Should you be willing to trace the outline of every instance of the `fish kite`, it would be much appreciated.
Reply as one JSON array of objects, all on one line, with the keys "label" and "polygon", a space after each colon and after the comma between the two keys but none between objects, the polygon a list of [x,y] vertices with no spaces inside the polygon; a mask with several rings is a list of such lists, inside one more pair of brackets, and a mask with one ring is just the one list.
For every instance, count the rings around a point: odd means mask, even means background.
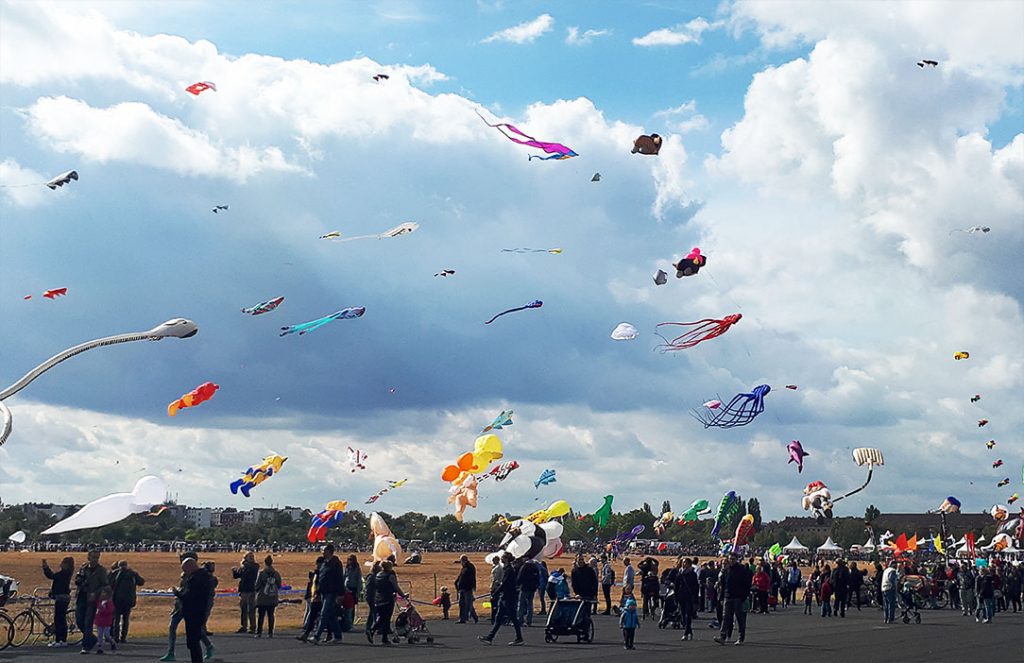
[{"label": "fish kite", "polygon": [[639,333],[636,327],[629,323],[623,322],[618,325],[611,333],[610,336],[613,340],[622,341],[629,341],[634,340],[638,337]]},{"label": "fish kite", "polygon": [[217,91],[216,84],[206,81],[204,82],[197,82],[185,88],[186,91],[193,95],[197,96],[207,90]]},{"label": "fish kite", "polygon": [[328,239],[339,242],[346,242],[367,239],[381,239],[397,237],[413,233],[419,228],[419,224],[412,222],[406,222],[379,234],[374,234],[349,237],[343,237],[339,231],[332,231],[324,235],[320,236],[320,239]]},{"label": "fish kite", "polygon": [[486,433],[491,430],[500,430],[505,427],[513,425],[512,416],[514,414],[513,410],[503,410],[490,424],[481,430],[481,434]]},{"label": "fish kite", "polygon": [[738,514],[740,507],[735,491],[728,491],[723,497],[718,508],[711,534],[712,538],[717,538],[722,528]]},{"label": "fish kite", "polygon": [[937,67],[938,63],[937,61],[926,59],[924,59],[917,62],[917,66],[921,68],[925,68],[926,66]]},{"label": "fish kite", "polygon": [[388,486],[379,491],[364,502],[366,504],[373,504],[381,497],[385,494],[404,485],[408,480],[407,478],[400,480],[388,480]]},{"label": "fish kite", "polygon": [[645,155],[658,155],[662,145],[662,137],[656,133],[648,135],[642,135],[636,138],[631,153],[634,154],[639,153]]},{"label": "fish kite", "polygon": [[372,77],[377,83],[387,80],[389,80],[389,75],[381,73],[378,73]]},{"label": "fish kite", "polygon": [[698,273],[701,267],[705,266],[707,262],[707,257],[702,255],[699,248],[695,247],[688,254],[673,265],[676,270],[676,277],[681,278],[694,275]]},{"label": "fish kite", "polygon": [[[67,287],[60,288],[47,290],[41,295],[45,298],[52,300],[59,296],[66,296],[68,289]],[[27,297],[30,298],[31,294]]]},{"label": "fish kite", "polygon": [[434,277],[440,277],[445,278],[449,276],[455,275],[455,270],[449,269],[443,269],[439,272],[434,274]]},{"label": "fish kite", "polygon": [[658,346],[662,353],[681,350],[691,348],[704,341],[712,339],[722,335],[733,325],[739,322],[742,318],[742,314],[737,313],[729,315],[722,319],[704,319],[693,322],[680,323],[672,322],[659,323],[656,327],[670,326],[687,327],[692,328],[682,334],[670,340],[658,334],[666,343]]},{"label": "fish kite", "polygon": [[986,234],[990,232],[991,228],[987,226],[974,226],[969,228],[961,229],[955,229],[949,232],[951,234],[954,232],[961,232],[969,234],[974,234],[979,233]]},{"label": "fish kite", "polygon": [[678,519],[677,524],[682,525],[692,524],[697,522],[700,516],[710,514],[711,510],[708,501],[704,499],[699,499],[692,502],[689,508],[684,512],[678,515]]},{"label": "fish kite", "polygon": [[273,311],[284,301],[284,297],[282,295],[271,300],[268,300],[251,307],[241,309],[242,313],[250,314],[254,316]]},{"label": "fish kite", "polygon": [[996,461],[992,463],[992,468],[995,469],[1001,467],[1004,463],[1002,459],[997,459]]},{"label": "fish kite", "polygon": [[538,479],[534,481],[535,488],[539,488],[540,485],[548,485],[557,481],[556,476],[556,471],[553,469],[545,469],[540,475]]},{"label": "fish kite", "polygon": [[280,336],[297,333],[301,336],[308,332],[314,331],[334,320],[353,319],[361,317],[365,312],[365,307],[349,307],[319,319],[286,327],[282,327]]},{"label": "fish kite", "polygon": [[325,542],[326,538],[326,530],[337,525],[341,522],[344,512],[347,507],[347,501],[341,500],[336,500],[326,503],[325,509],[313,516],[307,534],[307,540],[311,543]]},{"label": "fish kite", "polygon": [[964,351],[961,351],[954,353],[953,357],[956,361],[969,359],[970,355],[969,352]]},{"label": "fish kite", "polygon": [[483,324],[492,324],[496,319],[509,313],[521,311],[529,309],[535,309],[543,306],[543,302],[540,300],[535,300],[521,307],[513,308],[509,309],[497,314]]},{"label": "fish kite", "polygon": [[500,249],[502,252],[515,253],[547,253],[557,255],[563,253],[563,248],[558,248],[542,249],[521,247],[523,248]]},{"label": "fish kite", "polygon": [[975,403],[981,400],[981,396],[980,394],[976,394],[970,398],[970,402]]},{"label": "fish kite", "polygon": [[983,427],[989,423],[990,422],[986,419],[980,419],[978,422],[978,427]]},{"label": "fish kite", "polygon": [[769,385],[764,384],[756,386],[750,393],[739,393],[728,404],[721,408],[713,411],[692,411],[691,414],[707,428],[713,427],[728,428],[746,425],[764,411],[764,398],[771,390]]},{"label": "fish kite", "polygon": [[320,236],[319,239],[340,239],[342,236],[339,231],[332,231]]},{"label": "fish kite", "polygon": [[512,471],[519,468],[519,464],[516,460],[511,460],[493,467],[486,473],[476,477],[479,482],[489,477],[493,477],[496,482],[504,481]]},{"label": "fish kite", "polygon": [[667,283],[667,272],[659,269],[653,276],[654,283],[659,286]]},{"label": "fish kite", "polygon": [[229,210],[229,205],[217,205],[212,208],[212,212],[216,214],[217,214],[221,211],[225,211]]},{"label": "fish kite", "polygon": [[[536,158],[540,160],[565,160],[579,155],[570,148],[560,143],[539,141],[523,132],[511,124],[503,123],[491,124],[476,110],[477,114],[486,125],[497,130],[508,139],[517,144],[537,148],[550,155],[545,157],[533,154],[529,155],[528,161]],[[516,135],[510,135],[506,130]]]},{"label": "fish kite", "polygon": [[803,458],[809,456],[810,454],[804,450],[799,440],[794,440],[786,446],[789,453],[790,458],[787,464],[796,462],[798,466],[798,473],[802,473],[803,465]]},{"label": "fish kite", "polygon": [[351,447],[347,447],[348,449],[349,462],[350,466],[350,471],[354,474],[358,469],[365,470],[366,468],[364,462],[368,456],[359,449],[354,449]]},{"label": "fish kite", "polygon": [[287,457],[284,457],[277,454],[273,454],[264,458],[260,464],[249,468],[243,473],[241,478],[234,481],[229,486],[232,494],[237,494],[240,490],[242,495],[248,498],[252,489],[281,470],[283,463],[287,461]]},{"label": "fish kite", "polygon": [[57,188],[69,183],[72,180],[79,181],[79,176],[76,170],[70,170],[72,171],[67,171],[56,176],[45,183],[45,185],[52,190],[56,190]]},{"label": "fish kite", "polygon": [[601,174],[597,171],[592,177],[590,181],[593,182],[597,182],[601,181]]},{"label": "fish kite", "polygon": [[168,416],[175,417],[179,409],[196,406],[212,398],[215,392],[219,389],[219,385],[211,382],[207,382],[202,384],[176,401],[169,404],[167,408]]},{"label": "fish kite", "polygon": [[154,505],[161,504],[166,498],[166,486],[159,477],[149,475],[139,478],[131,492],[110,494],[88,503],[72,515],[60,521],[41,533],[43,535],[59,534],[71,531],[100,527],[121,521],[133,514],[148,512]]}]

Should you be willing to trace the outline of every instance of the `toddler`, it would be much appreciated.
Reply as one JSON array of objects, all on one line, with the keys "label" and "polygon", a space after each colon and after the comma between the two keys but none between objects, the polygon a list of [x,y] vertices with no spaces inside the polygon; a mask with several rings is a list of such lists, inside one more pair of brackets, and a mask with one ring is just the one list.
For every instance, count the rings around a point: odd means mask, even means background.
[{"label": "toddler", "polygon": [[109,642],[111,651],[116,651],[116,643],[111,634],[111,630],[114,616],[114,606],[111,596],[111,589],[108,587],[103,587],[98,597],[94,621],[94,625],[97,629],[97,654],[103,654],[103,648],[104,642]]},{"label": "toddler", "polygon": [[620,617],[620,625],[623,631],[624,649],[629,650],[634,649],[634,641],[635,633],[640,624],[637,612],[637,605],[635,600],[631,596],[625,600],[623,611]]},{"label": "toddler", "polygon": [[449,612],[451,605],[451,597],[448,589],[445,585],[440,588],[439,603],[443,611],[443,620],[449,620]]},{"label": "toddler", "polygon": [[812,615],[812,608],[814,591],[813,587],[813,583],[809,582],[806,585],[804,595],[804,615]]}]

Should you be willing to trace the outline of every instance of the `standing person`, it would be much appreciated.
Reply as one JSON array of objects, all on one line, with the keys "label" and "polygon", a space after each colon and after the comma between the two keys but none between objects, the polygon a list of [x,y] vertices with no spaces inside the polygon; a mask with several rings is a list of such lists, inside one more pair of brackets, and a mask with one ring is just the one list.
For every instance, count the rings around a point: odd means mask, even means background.
[{"label": "standing person", "polygon": [[848,601],[850,574],[844,559],[840,559],[832,573],[832,586],[835,597],[834,613],[844,619]]},{"label": "standing person", "polygon": [[884,601],[881,586],[884,573],[884,569],[880,562],[877,560],[873,562],[874,572],[872,579],[872,589],[874,592],[876,603],[880,606],[884,606]]},{"label": "standing person", "polygon": [[851,562],[849,566],[848,594],[847,603],[848,607],[856,601],[855,606],[859,612],[861,609],[861,592],[863,584],[863,574],[858,568],[855,562]]},{"label": "standing person", "polygon": [[255,561],[253,551],[247,551],[240,562],[240,566],[232,569],[232,577],[238,580],[238,586],[240,613],[240,627],[235,633],[244,633],[255,634],[256,628],[255,584],[260,568]]},{"label": "standing person", "polygon": [[995,613],[995,589],[991,567],[982,567],[977,582],[976,590],[983,618],[980,622],[986,624],[991,622]]},{"label": "standing person", "polygon": [[449,620],[450,609],[452,604],[448,586],[440,586],[440,594],[434,602],[441,607],[443,612],[443,620]]},{"label": "standing person", "polygon": [[794,604],[797,600],[797,595],[801,580],[801,572],[795,560],[790,562],[789,567],[786,572],[786,577],[785,579],[789,589],[789,604]]},{"label": "standing person", "polygon": [[113,591],[114,614],[112,632],[115,641],[122,643],[126,642],[131,612],[137,601],[136,588],[144,585],[144,579],[134,570],[129,567],[127,560],[120,560],[111,574],[110,580]]},{"label": "standing person", "polygon": [[625,598],[633,596],[635,581],[635,569],[631,566],[631,561],[629,557],[625,557],[623,560],[625,566],[623,576],[623,585],[622,594],[620,598],[620,605],[624,605]]},{"label": "standing person", "polygon": [[57,572],[52,572],[46,560],[42,560],[42,569],[44,576],[52,581],[48,596],[54,600],[54,621],[55,641],[48,646],[58,648],[67,646],[67,614],[70,603],[70,585],[74,570],[74,559],[68,555],[62,559]]},{"label": "standing person", "polygon": [[491,580],[490,585],[491,607],[490,622],[494,625],[498,608],[498,604],[496,597],[506,569],[501,562],[501,558],[496,556],[492,560],[492,566],[490,574]]},{"label": "standing person", "polygon": [[186,645],[190,655],[191,663],[201,663],[203,659],[203,650],[201,643],[204,634],[203,629],[206,619],[210,590],[210,574],[199,566],[196,560],[190,557],[185,559],[182,563],[183,578],[183,588],[175,592],[177,596],[181,601],[181,613],[185,623]]},{"label": "standing person", "polygon": [[348,601],[352,606],[352,608],[343,608],[341,619],[341,626],[343,633],[352,630],[354,623],[354,606],[358,604],[362,599],[362,593],[363,579],[360,566],[357,558],[354,554],[350,554],[346,560],[343,573],[345,593],[352,595]]},{"label": "standing person", "polygon": [[725,562],[726,568],[722,571],[721,582],[724,598],[724,614],[720,634],[713,639],[724,646],[726,640],[732,637],[734,618],[738,626],[739,636],[734,644],[739,645],[743,644],[745,640],[746,622],[746,613],[744,604],[750,594],[752,583],[752,574],[748,566],[739,562],[736,553],[731,553]]},{"label": "standing person", "polygon": [[634,644],[635,634],[640,625],[640,621],[638,616],[636,603],[633,598],[626,599],[622,613],[620,617],[620,624],[623,634],[624,649],[629,650],[634,649]]},{"label": "standing person", "polygon": [[322,603],[316,589],[316,580],[318,571],[320,566],[323,562],[323,556],[318,556],[315,561],[315,566],[314,570],[308,572],[308,578],[307,585],[304,596],[305,606],[305,611],[303,621],[303,628],[302,632],[296,639],[303,642],[307,641],[316,626],[319,615],[322,609]]},{"label": "standing person", "polygon": [[681,567],[674,577],[673,588],[678,607],[681,613],[684,632],[682,640],[693,640],[692,622],[696,614],[696,604],[700,594],[698,577],[689,558],[683,558]]},{"label": "standing person", "polygon": [[366,625],[364,631],[372,645],[372,636],[376,623],[376,588],[377,576],[380,572],[382,567],[382,563],[378,561],[374,561],[368,574],[365,579],[363,588],[367,610]]},{"label": "standing person", "polygon": [[958,582],[960,590],[960,600],[963,616],[968,616],[974,613],[975,609],[975,578],[971,567],[966,563],[958,570]]},{"label": "standing person", "polygon": [[460,571],[454,583],[457,595],[459,610],[459,615],[457,623],[465,624],[471,617],[476,624],[479,620],[474,605],[475,599],[474,595],[476,588],[476,569],[465,554],[460,559]]},{"label": "standing person", "polygon": [[518,619],[516,584],[516,580],[518,569],[514,568],[512,555],[506,551],[502,556],[501,574],[496,593],[492,592],[491,601],[498,606],[492,628],[486,636],[478,636],[479,640],[487,644],[492,644],[494,638],[504,621],[510,621],[515,631],[515,640],[509,643],[510,646],[521,646],[524,642],[522,635],[521,625]]},{"label": "standing person", "polygon": [[895,623],[896,603],[896,597],[898,585],[898,577],[897,564],[896,560],[891,560],[881,575],[882,575],[880,585],[884,609],[884,623],[889,624]]},{"label": "standing person", "polygon": [[322,606],[316,630],[312,641],[312,645],[319,645],[321,635],[326,632],[330,632],[333,636],[333,644],[340,644],[342,637],[340,622],[337,617],[338,600],[343,592],[343,570],[340,560],[335,555],[335,547],[331,544],[327,544],[323,550],[323,562],[318,569],[317,586]]},{"label": "standing person", "polygon": [[534,560],[528,560],[521,566],[517,575],[517,587],[519,594],[518,603],[519,621],[532,628],[533,608],[534,596],[538,587],[540,575],[539,565]]},{"label": "standing person", "polygon": [[756,593],[756,610],[754,611],[764,615],[768,615],[768,597],[771,581],[770,576],[765,565],[760,565],[753,577],[752,586]]},{"label": "standing person", "polygon": [[643,609],[642,616],[645,621],[649,616],[653,619],[657,617],[657,606],[660,588],[660,584],[657,576],[652,570],[648,570],[643,573],[641,580],[641,591],[643,603]]},{"label": "standing person", "polygon": [[[175,599],[170,616],[168,626],[168,649],[165,655],[158,660],[164,662],[175,661],[177,629],[180,624],[183,620],[182,605],[180,594],[184,590],[187,576],[183,570],[179,580],[178,587],[172,590],[175,596]],[[188,551],[178,556],[183,564],[187,559],[196,560],[197,556],[196,552]]]},{"label": "standing person", "polygon": [[600,614],[607,615],[611,615],[611,589],[615,583],[615,572],[611,563],[606,555],[602,555],[601,560],[601,587],[606,605],[606,609]]},{"label": "standing person", "polygon": [[376,577],[375,586],[375,623],[373,631],[367,632],[367,638],[372,645],[374,632],[380,633],[382,639],[381,644],[390,645],[391,624],[397,597],[407,598],[398,585],[397,577],[394,571],[394,564],[390,561],[383,561],[379,572]]},{"label": "standing person", "polygon": [[103,654],[103,648],[104,642],[109,642],[111,651],[116,651],[116,642],[111,633],[111,629],[114,622],[114,617],[115,607],[112,598],[112,592],[110,587],[106,586],[101,589],[97,602],[94,623],[97,629],[97,654]]},{"label": "standing person", "polygon": [[100,556],[100,550],[92,549],[88,551],[87,563],[80,568],[75,577],[76,593],[76,624],[82,634],[82,653],[88,653],[96,643],[96,639],[93,633],[93,627],[97,602],[100,590],[109,585],[108,571],[99,564]]},{"label": "standing person", "polygon": [[255,585],[255,602],[258,613],[255,638],[262,637],[263,626],[265,617],[267,624],[267,638],[273,638],[275,622],[275,610],[279,602],[279,592],[282,582],[279,572],[274,568],[272,555],[266,555],[264,562],[264,567],[259,572]]},{"label": "standing person", "polygon": [[547,582],[549,575],[549,571],[546,563],[542,559],[539,563],[538,568],[539,573],[537,594],[540,602],[540,610],[537,614],[542,616],[547,614],[547,607],[545,601],[547,593]]},{"label": "standing person", "polygon": [[832,583],[832,574],[829,565],[826,564],[820,576],[819,602],[821,606],[821,617],[831,617],[833,613],[831,601],[833,596],[834,591]]}]

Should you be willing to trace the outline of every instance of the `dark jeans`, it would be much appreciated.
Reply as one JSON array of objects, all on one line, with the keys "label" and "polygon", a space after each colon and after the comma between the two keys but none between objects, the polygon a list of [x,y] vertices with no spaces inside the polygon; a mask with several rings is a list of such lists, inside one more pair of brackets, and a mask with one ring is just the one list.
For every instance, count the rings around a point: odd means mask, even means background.
[{"label": "dark jeans", "polygon": [[538,589],[537,594],[540,605],[540,612],[543,614],[547,612],[547,607],[545,602],[546,596],[546,590],[545,586],[542,586]]},{"label": "dark jeans", "polygon": [[203,650],[201,643],[203,636],[203,628],[205,620],[205,614],[188,614],[184,616],[185,625],[186,643],[187,650],[189,651],[191,663],[201,663],[203,660]]},{"label": "dark jeans", "polygon": [[632,648],[634,644],[634,640],[636,629],[634,628],[623,628],[623,635],[624,645],[628,648]]},{"label": "dark jeans", "polygon": [[82,634],[82,650],[89,651],[97,644],[97,639],[93,632],[93,624],[95,616],[96,605],[83,596],[76,600],[76,624]]},{"label": "dark jeans", "polygon": [[386,642],[391,632],[391,623],[396,603],[393,601],[382,603],[375,604],[375,611],[376,615],[373,628],[374,633],[379,633],[382,637],[382,642]]},{"label": "dark jeans", "polygon": [[458,590],[458,596],[459,614],[458,621],[465,622],[471,619],[477,620],[477,616],[474,605],[474,596],[472,590]]},{"label": "dark jeans", "polygon": [[337,600],[338,596],[335,594],[323,594],[321,597],[322,603],[322,607],[316,631],[314,637],[314,641],[319,641],[321,634],[328,631],[331,632],[336,642],[341,642],[342,634],[339,621],[337,617]]},{"label": "dark jeans", "polygon": [[503,622],[508,621],[514,628],[517,641],[523,641],[521,626],[517,613],[516,605],[503,601],[496,608],[495,620],[491,630],[486,637],[489,640],[493,640]]},{"label": "dark jeans", "polygon": [[734,617],[738,626],[739,636],[739,640],[745,640],[746,620],[746,613],[744,609],[744,605],[745,599],[725,599],[724,604],[724,614],[721,629],[721,634],[722,638],[727,639],[732,637]]},{"label": "dark jeans", "polygon": [[59,642],[66,642],[67,638],[67,614],[70,602],[70,597],[60,599],[56,599],[54,609],[55,611],[54,618],[55,641]]},{"label": "dark jeans", "polygon": [[275,612],[276,606],[261,606],[257,605],[257,620],[256,633],[261,635],[263,630],[264,618],[266,618],[268,635],[273,635],[275,622]]},{"label": "dark jeans", "polygon": [[845,614],[847,602],[847,596],[845,595],[836,594],[834,608],[833,613],[844,618]]},{"label": "dark jeans", "polygon": [[375,626],[376,618],[376,608],[374,603],[367,602],[367,615],[366,619],[365,632],[372,632]]},{"label": "dark jeans", "polygon": [[605,612],[610,613],[611,611],[611,589],[613,585],[609,584],[602,584],[602,590],[606,605],[606,609]]},{"label": "dark jeans", "polygon": [[533,608],[533,604],[535,589],[522,589],[519,594],[519,598],[518,615],[520,622],[532,627]]},{"label": "dark jeans", "polygon": [[757,606],[757,610],[763,614],[767,614],[768,610],[768,592],[757,590],[756,593]]},{"label": "dark jeans", "polygon": [[679,603],[680,609],[682,616],[682,624],[684,631],[684,635],[692,635],[692,622],[695,611],[695,606],[692,601],[684,600]]},{"label": "dark jeans", "polygon": [[132,609],[132,605],[119,605],[115,602],[115,611],[113,619],[113,624],[111,633],[113,638],[122,642],[126,640],[129,628],[130,617]]}]

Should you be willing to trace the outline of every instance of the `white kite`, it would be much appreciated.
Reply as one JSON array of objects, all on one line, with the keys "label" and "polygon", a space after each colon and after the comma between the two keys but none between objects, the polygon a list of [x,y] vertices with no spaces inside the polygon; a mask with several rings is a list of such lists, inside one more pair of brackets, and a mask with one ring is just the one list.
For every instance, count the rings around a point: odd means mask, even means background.
[{"label": "white kite", "polygon": [[26,534],[23,530],[19,530],[10,535],[8,538],[9,541],[20,544],[25,542],[26,538]]},{"label": "white kite", "polygon": [[366,239],[378,239],[391,238],[409,234],[415,231],[420,227],[416,222],[406,222],[379,234],[365,235],[350,237],[345,237],[338,231],[332,231],[320,237],[320,239],[326,239],[338,242],[345,242]]},{"label": "white kite", "polygon": [[361,449],[353,449],[352,447],[348,447],[349,463],[351,472],[354,473],[359,469],[366,470],[365,461],[367,457],[365,453],[363,453]]},{"label": "white kite", "polygon": [[620,341],[628,341],[636,339],[638,337],[639,333],[635,326],[626,322],[621,323],[611,332],[610,337],[615,340]]},{"label": "white kite", "polygon": [[155,505],[160,504],[166,500],[166,488],[163,480],[156,476],[148,475],[138,480],[131,493],[116,493],[105,496],[87,504],[75,513],[42,532],[42,535],[58,534],[71,531],[100,527],[121,521],[133,514],[147,512]]}]

